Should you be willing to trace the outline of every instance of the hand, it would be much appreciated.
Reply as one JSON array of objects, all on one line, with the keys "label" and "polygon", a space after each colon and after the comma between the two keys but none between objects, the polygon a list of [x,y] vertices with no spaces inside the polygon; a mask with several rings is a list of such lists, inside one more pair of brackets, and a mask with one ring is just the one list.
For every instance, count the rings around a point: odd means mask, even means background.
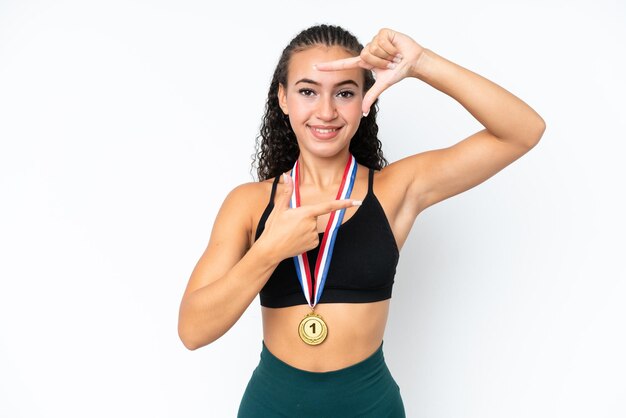
[{"label": "hand", "polygon": [[360,205],[360,201],[348,199],[344,200],[333,200],[313,205],[307,205],[296,208],[290,208],[289,204],[294,187],[292,178],[287,175],[283,175],[285,181],[283,190],[276,201],[275,205],[266,222],[264,231],[259,239],[265,238],[264,242],[267,243],[272,255],[276,255],[278,261],[301,254],[316,247],[319,243],[319,236],[317,230],[317,217],[344,208]]},{"label": "hand", "polygon": [[408,36],[390,29],[381,29],[377,35],[362,50],[360,56],[323,63],[316,64],[316,68],[321,71],[330,71],[357,68],[361,67],[372,71],[375,75],[376,79],[375,83],[366,94],[363,100],[362,108],[364,116],[368,114],[373,103],[384,90],[405,78],[414,74],[414,67],[418,61],[424,49]]}]

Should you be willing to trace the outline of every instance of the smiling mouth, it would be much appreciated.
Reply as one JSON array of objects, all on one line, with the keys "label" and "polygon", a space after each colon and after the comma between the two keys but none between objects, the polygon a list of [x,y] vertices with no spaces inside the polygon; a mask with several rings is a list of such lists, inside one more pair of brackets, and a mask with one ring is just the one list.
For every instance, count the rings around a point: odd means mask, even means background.
[{"label": "smiling mouth", "polygon": [[312,135],[319,140],[331,140],[338,136],[339,132],[343,127],[327,127],[313,126],[309,125],[308,127]]},{"label": "smiling mouth", "polygon": [[317,132],[323,134],[328,134],[334,132],[335,132],[340,128],[318,128],[312,127],[310,128]]}]

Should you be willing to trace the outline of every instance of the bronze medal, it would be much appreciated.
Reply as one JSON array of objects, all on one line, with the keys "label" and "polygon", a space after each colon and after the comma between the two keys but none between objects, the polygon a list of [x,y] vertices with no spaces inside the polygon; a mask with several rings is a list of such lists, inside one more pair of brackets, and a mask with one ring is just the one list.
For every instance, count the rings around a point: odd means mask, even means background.
[{"label": "bronze medal", "polygon": [[299,335],[303,342],[309,345],[319,345],[326,339],[328,332],[327,325],[321,316],[312,312],[303,318],[299,325]]}]

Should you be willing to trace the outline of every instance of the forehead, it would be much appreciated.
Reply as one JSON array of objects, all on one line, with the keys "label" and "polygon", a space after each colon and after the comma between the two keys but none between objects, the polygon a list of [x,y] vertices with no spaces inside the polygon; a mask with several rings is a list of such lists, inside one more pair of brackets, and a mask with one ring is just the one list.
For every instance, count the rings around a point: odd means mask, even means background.
[{"label": "forehead", "polygon": [[313,80],[323,84],[328,83],[332,83],[349,79],[356,82],[362,87],[364,80],[363,69],[359,68],[335,71],[319,71],[313,68],[314,64],[346,58],[355,56],[339,46],[315,46],[304,50],[294,53],[289,61],[287,83],[290,85],[304,78]]}]

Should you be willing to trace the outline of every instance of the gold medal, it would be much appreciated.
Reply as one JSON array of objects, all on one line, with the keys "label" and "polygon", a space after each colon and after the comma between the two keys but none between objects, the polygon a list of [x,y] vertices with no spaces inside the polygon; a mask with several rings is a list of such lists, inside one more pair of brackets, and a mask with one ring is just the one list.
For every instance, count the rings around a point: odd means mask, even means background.
[{"label": "gold medal", "polygon": [[322,343],[326,339],[328,331],[326,323],[320,315],[311,312],[303,318],[299,325],[299,334],[302,341],[309,345],[317,345]]},{"label": "gold medal", "polygon": [[[345,212],[345,208],[338,211],[331,211],[320,245],[314,270],[311,270],[307,252],[294,256],[295,269],[307,303],[313,310],[321,298],[329,268],[332,255],[334,242]],[[326,338],[328,333],[327,326],[323,318],[312,311],[303,318],[298,327],[299,335],[303,342],[309,345],[314,346],[321,344]],[[354,184],[358,165],[354,156],[350,154],[344,170],[342,181],[337,194],[336,200],[349,198]],[[300,180],[298,159],[296,160],[291,174],[293,178],[293,189],[290,204],[291,209],[300,207],[300,195],[299,190]]]}]

